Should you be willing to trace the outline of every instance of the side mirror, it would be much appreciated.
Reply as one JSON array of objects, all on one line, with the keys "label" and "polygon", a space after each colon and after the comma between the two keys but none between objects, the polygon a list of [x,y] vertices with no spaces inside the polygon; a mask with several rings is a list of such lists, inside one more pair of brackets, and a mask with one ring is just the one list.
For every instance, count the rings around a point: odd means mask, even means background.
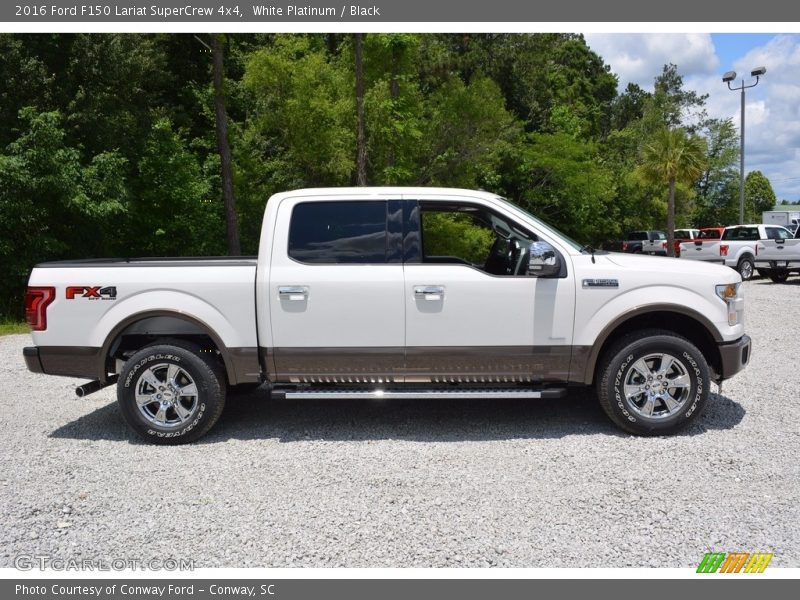
[{"label": "side mirror", "polygon": [[530,243],[527,275],[535,277],[553,277],[558,275],[561,270],[561,260],[559,255],[553,246],[546,242],[540,241]]}]

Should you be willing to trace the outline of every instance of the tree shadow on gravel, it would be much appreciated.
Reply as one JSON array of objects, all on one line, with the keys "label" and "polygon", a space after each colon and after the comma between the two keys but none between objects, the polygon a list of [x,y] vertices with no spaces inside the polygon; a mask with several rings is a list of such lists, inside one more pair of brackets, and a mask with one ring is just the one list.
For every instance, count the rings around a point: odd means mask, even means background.
[{"label": "tree shadow on gravel", "polygon": [[[335,441],[398,440],[429,442],[465,441],[486,441],[512,439],[548,439],[574,435],[591,435],[628,436],[610,422],[592,395],[585,391],[571,391],[566,398],[550,400],[488,399],[441,399],[434,401],[408,399],[383,401],[367,400],[274,400],[263,390],[230,396],[219,423],[197,443],[212,444],[234,439],[247,440],[276,438],[282,442],[318,440]],[[50,437],[71,439],[125,441],[136,444],[143,443],[126,425],[114,402],[54,430]],[[712,394],[708,408],[700,420],[682,434],[692,436],[711,430],[730,429],[740,423],[746,411],[740,404],[723,395]]]}]

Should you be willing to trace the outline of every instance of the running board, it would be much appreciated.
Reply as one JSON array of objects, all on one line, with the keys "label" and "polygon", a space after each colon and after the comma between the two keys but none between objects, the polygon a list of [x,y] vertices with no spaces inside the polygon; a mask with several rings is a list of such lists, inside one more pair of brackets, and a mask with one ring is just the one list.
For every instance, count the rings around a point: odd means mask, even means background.
[{"label": "running board", "polygon": [[312,399],[316,400],[361,399],[466,399],[474,398],[485,399],[549,399],[565,397],[567,390],[563,388],[529,389],[520,388],[506,389],[489,388],[485,389],[421,390],[393,390],[389,389],[359,390],[348,390],[310,388],[306,389],[273,389],[273,396],[284,397],[288,399]]}]

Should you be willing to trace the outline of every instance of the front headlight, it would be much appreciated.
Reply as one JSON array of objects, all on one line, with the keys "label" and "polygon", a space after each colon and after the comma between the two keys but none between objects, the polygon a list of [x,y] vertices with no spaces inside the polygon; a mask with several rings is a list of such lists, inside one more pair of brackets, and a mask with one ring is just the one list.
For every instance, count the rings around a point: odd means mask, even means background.
[{"label": "front headlight", "polygon": [[715,286],[717,296],[726,303],[727,309],[728,322],[730,326],[737,325],[741,319],[740,315],[743,311],[743,299],[740,293],[741,283],[733,283],[731,284],[723,284]]}]

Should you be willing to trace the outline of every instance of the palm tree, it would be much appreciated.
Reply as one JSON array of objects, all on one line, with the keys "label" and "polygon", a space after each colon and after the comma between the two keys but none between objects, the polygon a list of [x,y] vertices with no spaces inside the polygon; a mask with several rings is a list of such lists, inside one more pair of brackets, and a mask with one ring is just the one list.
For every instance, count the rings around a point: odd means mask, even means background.
[{"label": "palm tree", "polygon": [[650,182],[658,184],[667,184],[669,188],[667,218],[667,229],[668,239],[667,252],[668,256],[674,256],[675,204],[675,194],[677,182],[691,184],[700,177],[706,166],[706,144],[704,139],[698,136],[690,135],[682,128],[662,128],[655,132],[650,140],[643,145],[639,170],[641,175]]}]

